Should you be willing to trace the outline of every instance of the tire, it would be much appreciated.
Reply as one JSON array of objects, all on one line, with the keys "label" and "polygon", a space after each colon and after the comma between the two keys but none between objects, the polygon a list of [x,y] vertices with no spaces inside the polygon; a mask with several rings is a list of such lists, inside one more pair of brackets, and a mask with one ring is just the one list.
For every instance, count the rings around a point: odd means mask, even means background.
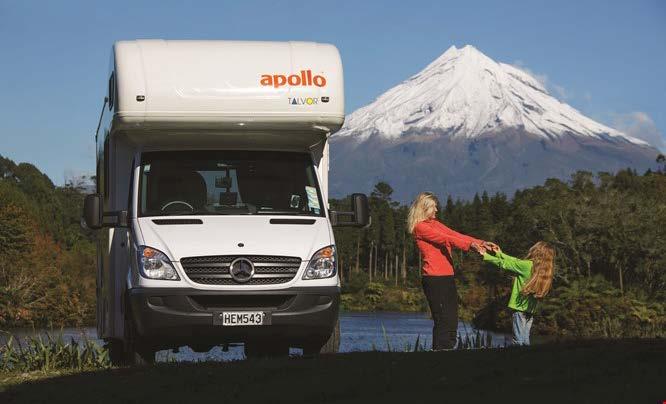
[{"label": "tire", "polygon": [[142,343],[138,334],[136,331],[136,327],[130,311],[125,315],[125,332],[124,351],[125,363],[131,366],[146,366],[154,364],[156,351],[151,347]]},{"label": "tire", "polygon": [[285,357],[289,355],[289,347],[287,343],[278,341],[249,341],[244,343],[244,352],[246,359],[269,358]]},{"label": "tire", "polygon": [[313,355],[324,354],[333,354],[339,352],[340,340],[340,327],[339,320],[336,320],[336,323],[332,332],[328,339],[324,342],[318,341],[314,341],[307,345],[303,349],[303,354],[307,356]]},{"label": "tire", "polygon": [[126,365],[126,358],[124,346],[124,341],[117,339],[110,339],[106,341],[105,348],[108,352],[111,365],[117,367]]},{"label": "tire", "polygon": [[128,359],[128,363],[132,366],[140,367],[143,366],[148,366],[154,364],[155,360],[155,351],[149,348],[139,347],[135,347],[128,349],[127,353]]},{"label": "tire", "polygon": [[333,331],[331,335],[322,348],[321,347],[320,353],[329,354],[337,353],[339,351],[341,335],[340,328],[339,320],[337,320]]}]

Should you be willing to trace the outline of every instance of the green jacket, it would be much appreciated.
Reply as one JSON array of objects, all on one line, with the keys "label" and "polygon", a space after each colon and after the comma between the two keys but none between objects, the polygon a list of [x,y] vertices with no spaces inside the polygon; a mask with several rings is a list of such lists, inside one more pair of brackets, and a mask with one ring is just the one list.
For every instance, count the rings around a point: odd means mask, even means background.
[{"label": "green jacket", "polygon": [[519,259],[500,252],[493,255],[484,252],[483,260],[491,263],[515,275],[510,299],[508,305],[508,307],[514,310],[530,313],[536,312],[537,300],[533,295],[524,296],[520,293],[525,283],[531,278],[533,261]]}]

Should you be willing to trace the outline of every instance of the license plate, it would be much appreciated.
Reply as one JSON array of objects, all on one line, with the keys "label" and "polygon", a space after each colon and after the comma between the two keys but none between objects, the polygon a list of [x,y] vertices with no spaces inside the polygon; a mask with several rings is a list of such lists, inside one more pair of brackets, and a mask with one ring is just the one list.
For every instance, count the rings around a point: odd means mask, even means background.
[{"label": "license plate", "polygon": [[266,312],[223,312],[218,314],[221,318],[221,324],[224,326],[257,326],[265,324]]}]

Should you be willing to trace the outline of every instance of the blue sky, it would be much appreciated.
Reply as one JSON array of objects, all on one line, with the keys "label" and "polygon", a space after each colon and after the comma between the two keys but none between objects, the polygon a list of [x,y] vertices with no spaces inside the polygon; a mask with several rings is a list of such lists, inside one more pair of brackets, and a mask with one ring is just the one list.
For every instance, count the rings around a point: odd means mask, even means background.
[{"label": "blue sky", "polygon": [[335,43],[340,50],[345,68],[347,113],[374,100],[378,95],[423,68],[452,45],[471,44],[495,60],[519,65],[542,79],[553,94],[600,122],[649,139],[666,151],[663,136],[666,132],[666,2],[657,0],[635,1],[410,1],[146,1],[20,1],[0,0],[0,154],[16,161],[30,161],[48,174],[55,183],[62,184],[66,176],[94,172],[93,137],[104,93],[111,44],[116,40],[142,38],[189,39],[306,40]]}]

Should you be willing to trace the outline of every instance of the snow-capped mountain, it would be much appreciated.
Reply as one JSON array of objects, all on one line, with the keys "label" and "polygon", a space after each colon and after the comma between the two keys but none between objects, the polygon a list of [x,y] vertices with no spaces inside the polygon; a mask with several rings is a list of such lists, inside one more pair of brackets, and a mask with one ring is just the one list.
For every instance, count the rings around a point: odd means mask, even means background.
[{"label": "snow-capped mountain", "polygon": [[461,49],[452,47],[417,74],[384,93],[372,103],[357,110],[348,116],[342,129],[331,138],[331,196],[338,197],[356,189],[368,192],[377,181],[385,180],[394,188],[396,199],[406,202],[421,190],[431,190],[443,196],[469,197],[482,190],[512,192],[516,189],[537,184],[549,177],[567,178],[574,170],[612,171],[629,166],[641,169],[651,166],[657,154],[656,150],[643,141],[629,136],[586,117],[575,109],[551,96],[541,83],[523,70],[507,64],[495,62],[469,44]]}]

